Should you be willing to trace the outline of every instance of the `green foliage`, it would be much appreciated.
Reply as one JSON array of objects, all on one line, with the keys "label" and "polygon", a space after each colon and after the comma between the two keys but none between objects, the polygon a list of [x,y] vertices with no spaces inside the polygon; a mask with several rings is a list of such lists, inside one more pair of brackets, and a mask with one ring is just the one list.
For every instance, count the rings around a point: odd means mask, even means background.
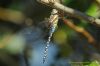
[{"label": "green foliage", "polygon": [[91,62],[88,66],[100,66],[100,63],[97,61],[95,60]]},{"label": "green foliage", "polygon": [[95,3],[94,3],[92,4],[91,5],[87,10],[86,13],[87,14],[91,16],[95,16],[93,17],[99,16],[99,12],[100,14],[99,9]]},{"label": "green foliage", "polygon": [[11,35],[9,38],[8,42],[7,42],[5,47],[3,48],[10,53],[14,54],[21,53],[23,50],[25,46],[25,40],[23,36],[21,35],[15,34],[17,35]]}]

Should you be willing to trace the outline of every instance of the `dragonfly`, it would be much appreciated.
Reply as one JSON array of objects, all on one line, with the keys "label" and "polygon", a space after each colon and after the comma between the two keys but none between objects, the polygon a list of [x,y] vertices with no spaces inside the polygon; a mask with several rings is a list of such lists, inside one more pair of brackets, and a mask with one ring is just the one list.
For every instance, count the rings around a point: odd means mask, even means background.
[{"label": "dragonfly", "polygon": [[46,61],[47,56],[48,48],[50,45],[49,46],[51,39],[51,38],[57,27],[58,21],[59,20],[58,11],[57,9],[52,9],[51,15],[50,16],[48,22],[50,24],[49,27],[50,28],[48,40],[47,39],[45,50],[44,50],[43,63]]},{"label": "dragonfly", "polygon": [[[49,46],[51,39],[51,38],[57,27],[58,22],[59,18],[58,11],[57,9],[52,9],[51,14],[48,20],[45,21],[48,21],[49,25],[49,30],[50,28],[49,35],[48,40],[47,40],[45,49],[44,50],[43,62],[44,64],[47,58],[48,52],[48,48],[50,45]],[[58,2],[63,2],[60,0],[36,0],[40,2],[44,1],[48,2],[52,4],[57,1]],[[31,1],[32,1],[33,0],[31,0]]]},{"label": "dragonfly", "polygon": [[[49,44],[51,40],[51,38],[57,27],[58,22],[59,18],[58,11],[57,9],[52,9],[51,14],[48,20],[45,21],[48,21],[49,26],[48,24],[50,31],[49,32],[49,36],[47,41],[46,44],[45,50],[44,50],[43,63],[45,62],[48,54],[47,55],[48,51],[48,47],[51,46]],[[44,1],[52,4],[57,1],[58,2],[61,0],[36,0],[39,2],[43,2]],[[33,0],[31,0],[31,1],[32,1]]]}]

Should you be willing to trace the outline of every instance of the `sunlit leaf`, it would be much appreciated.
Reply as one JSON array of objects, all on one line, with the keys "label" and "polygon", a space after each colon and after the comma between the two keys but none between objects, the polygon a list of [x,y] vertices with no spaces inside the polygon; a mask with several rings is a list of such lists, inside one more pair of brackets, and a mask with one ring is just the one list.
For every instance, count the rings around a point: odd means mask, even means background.
[{"label": "sunlit leaf", "polygon": [[100,66],[100,63],[99,62],[95,60],[96,61],[92,61],[88,66]]}]

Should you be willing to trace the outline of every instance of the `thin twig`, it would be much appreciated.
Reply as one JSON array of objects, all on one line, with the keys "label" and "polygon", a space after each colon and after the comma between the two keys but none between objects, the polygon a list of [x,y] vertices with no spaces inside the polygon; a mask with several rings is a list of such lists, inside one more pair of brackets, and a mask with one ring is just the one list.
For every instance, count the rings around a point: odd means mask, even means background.
[{"label": "thin twig", "polygon": [[97,24],[95,25],[100,26],[100,19],[87,15],[77,10],[70,8],[59,3],[55,1],[54,2],[50,2],[47,0],[39,0],[37,1],[43,4],[49,5],[51,7],[59,10],[62,11],[71,16],[74,17],[85,20],[93,24]]},{"label": "thin twig", "polygon": [[85,37],[86,37],[89,43],[93,45],[97,50],[99,46],[97,45],[96,41],[92,35],[87,31],[83,28],[81,27],[79,27],[73,24],[71,21],[64,18],[62,18],[62,19],[67,26],[68,26],[77,32],[81,34]]},{"label": "thin twig", "polygon": [[64,18],[63,19],[64,23],[71,28],[77,32],[82,34],[83,35],[87,38],[89,43],[94,43],[95,41],[95,40],[90,33],[86,31],[83,27],[79,27],[73,24],[74,23],[69,20]]}]

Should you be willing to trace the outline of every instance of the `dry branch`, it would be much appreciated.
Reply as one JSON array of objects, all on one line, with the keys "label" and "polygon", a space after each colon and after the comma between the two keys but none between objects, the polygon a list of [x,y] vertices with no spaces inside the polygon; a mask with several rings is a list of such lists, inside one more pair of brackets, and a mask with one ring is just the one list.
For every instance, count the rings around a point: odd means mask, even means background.
[{"label": "dry branch", "polygon": [[77,18],[85,20],[93,24],[97,24],[95,25],[100,26],[100,19],[87,15],[77,10],[70,8],[59,3],[55,1],[54,2],[51,0],[52,1],[46,0],[36,0],[39,2],[43,4],[45,4],[53,8],[57,9],[66,13],[67,14]]},{"label": "dry branch", "polygon": [[87,38],[88,42],[91,44],[97,49],[100,47],[98,46],[96,41],[92,35],[87,31],[83,28],[81,27],[79,27],[73,24],[73,22],[71,22],[71,21],[64,18],[62,18],[62,19],[67,26],[68,26],[77,32],[81,34],[86,38]]},{"label": "dry branch", "polygon": [[64,18],[62,18],[65,24],[77,32],[82,34],[83,35],[87,38],[89,43],[94,43],[95,41],[95,40],[90,33],[86,31],[83,27],[79,27],[73,24],[74,23],[69,20]]}]

